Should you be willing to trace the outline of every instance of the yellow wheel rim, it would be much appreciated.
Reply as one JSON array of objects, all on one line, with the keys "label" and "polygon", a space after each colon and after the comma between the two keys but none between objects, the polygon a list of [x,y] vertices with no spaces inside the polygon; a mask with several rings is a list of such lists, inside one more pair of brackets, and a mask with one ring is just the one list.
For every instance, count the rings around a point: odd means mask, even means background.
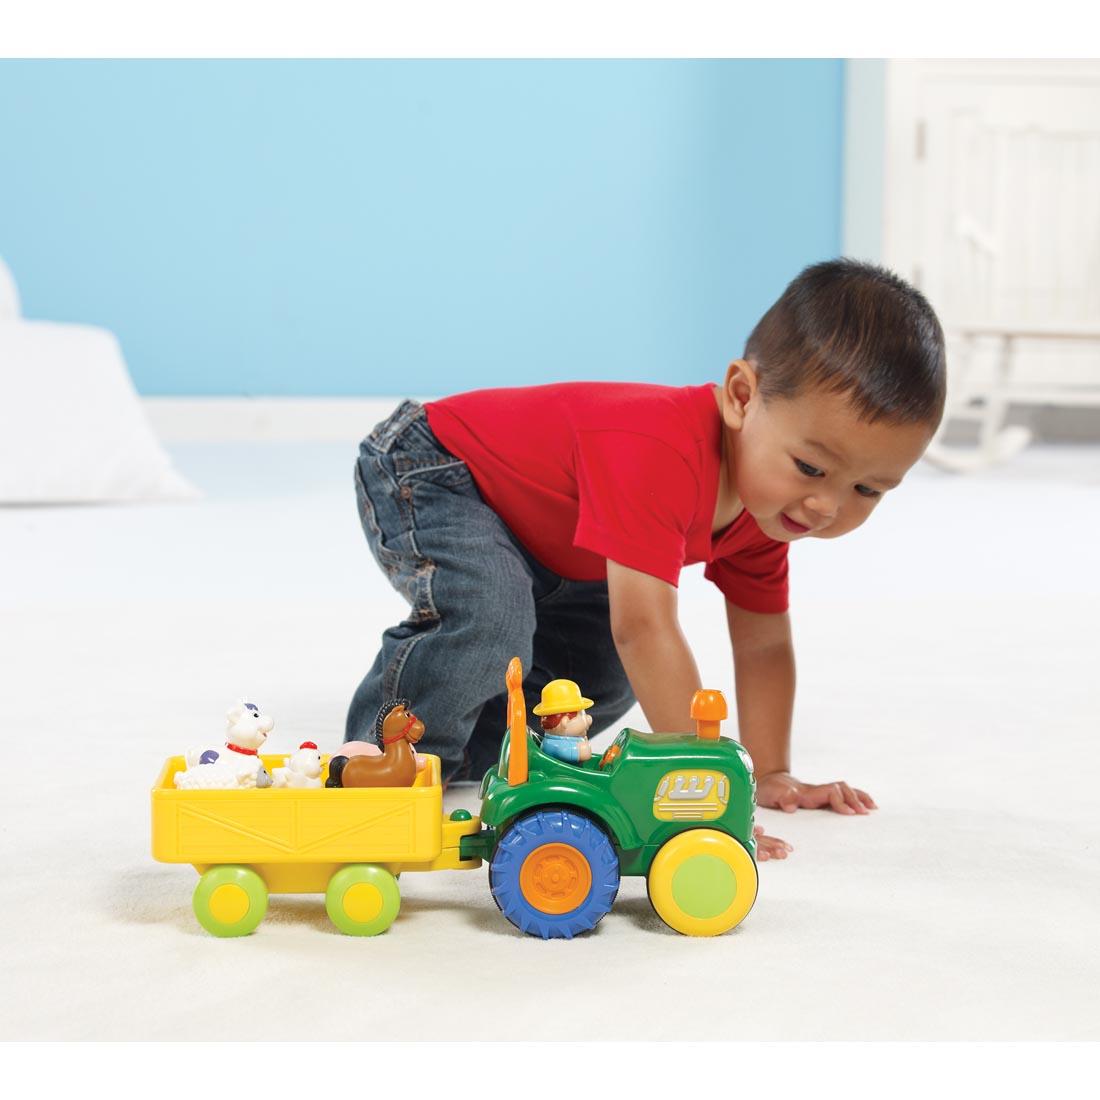
[{"label": "yellow wheel rim", "polygon": [[686,935],[701,936],[719,935],[738,925],[749,912],[756,898],[758,881],[756,866],[744,846],[727,834],[708,829],[691,829],[672,838],[659,850],[651,865],[648,876],[649,896],[656,912],[673,929]]},{"label": "yellow wheel rim", "polygon": [[209,909],[212,916],[218,921],[228,925],[234,924],[244,918],[248,912],[249,906],[249,898],[245,890],[236,884],[226,884],[218,886],[210,896]]},{"label": "yellow wheel rim", "polygon": [[350,920],[361,924],[372,921],[382,912],[384,900],[380,890],[372,883],[360,882],[348,888],[344,894],[342,901],[344,911]]}]

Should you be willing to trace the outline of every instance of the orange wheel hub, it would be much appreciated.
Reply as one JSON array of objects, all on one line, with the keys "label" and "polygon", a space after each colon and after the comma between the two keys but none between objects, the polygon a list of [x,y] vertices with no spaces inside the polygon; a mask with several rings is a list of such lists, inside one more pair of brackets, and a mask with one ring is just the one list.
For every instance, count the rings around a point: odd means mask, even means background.
[{"label": "orange wheel hub", "polygon": [[592,873],[588,861],[582,853],[568,844],[552,842],[542,845],[527,856],[520,870],[520,885],[524,898],[533,907],[547,914],[563,914],[578,908],[587,898],[592,886]]}]

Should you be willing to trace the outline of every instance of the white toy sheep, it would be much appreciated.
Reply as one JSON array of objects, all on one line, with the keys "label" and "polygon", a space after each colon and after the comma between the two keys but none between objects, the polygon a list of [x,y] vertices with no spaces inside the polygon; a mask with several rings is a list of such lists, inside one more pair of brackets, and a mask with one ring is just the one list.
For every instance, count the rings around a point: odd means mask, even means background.
[{"label": "white toy sheep", "polygon": [[221,748],[192,749],[186,753],[187,770],[175,773],[174,782],[178,789],[229,789],[263,787],[270,786],[272,781],[258,754],[274,725],[273,719],[262,714],[255,704],[242,702],[227,712],[227,736],[225,745]]},{"label": "white toy sheep", "polygon": [[274,787],[305,788],[320,788],[321,757],[316,744],[310,740],[299,745],[299,750],[290,756],[285,767],[275,768],[272,773]]}]

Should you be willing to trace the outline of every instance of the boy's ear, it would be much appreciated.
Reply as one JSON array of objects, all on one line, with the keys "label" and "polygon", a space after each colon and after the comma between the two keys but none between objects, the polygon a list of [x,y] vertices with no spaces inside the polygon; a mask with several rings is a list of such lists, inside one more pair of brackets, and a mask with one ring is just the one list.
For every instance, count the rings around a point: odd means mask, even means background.
[{"label": "boy's ear", "polygon": [[739,359],[731,364],[728,368],[723,387],[723,417],[727,426],[738,431],[743,424],[747,407],[758,391],[758,381],[755,368],[749,360]]}]

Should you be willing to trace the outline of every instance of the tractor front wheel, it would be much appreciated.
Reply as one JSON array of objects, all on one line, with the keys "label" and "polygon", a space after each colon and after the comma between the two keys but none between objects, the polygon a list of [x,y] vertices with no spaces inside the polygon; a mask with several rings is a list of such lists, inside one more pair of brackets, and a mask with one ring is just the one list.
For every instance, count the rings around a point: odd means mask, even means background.
[{"label": "tractor front wheel", "polygon": [[620,879],[618,858],[609,836],[595,821],[576,810],[538,810],[516,819],[503,834],[490,864],[490,885],[494,899],[504,915],[521,931],[543,938],[570,938],[593,928],[610,909],[617,894]]},{"label": "tractor front wheel", "polygon": [[677,932],[694,936],[713,936],[722,934],[739,924],[749,912],[756,898],[758,878],[756,866],[745,847],[730,835],[715,830],[698,828],[679,833],[662,846],[651,864],[647,879],[650,901],[660,918]]}]

